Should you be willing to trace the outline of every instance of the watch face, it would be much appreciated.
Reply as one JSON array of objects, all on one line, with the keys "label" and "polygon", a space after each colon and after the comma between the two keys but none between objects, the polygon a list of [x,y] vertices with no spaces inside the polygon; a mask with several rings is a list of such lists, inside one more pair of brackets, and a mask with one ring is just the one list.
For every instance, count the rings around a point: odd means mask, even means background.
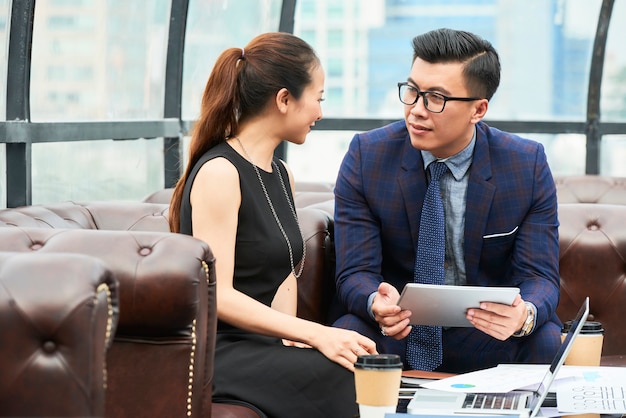
[{"label": "watch face", "polygon": [[526,302],[527,313],[527,317],[522,328],[522,335],[526,335],[530,334],[534,324],[534,312],[531,306],[527,303]]}]

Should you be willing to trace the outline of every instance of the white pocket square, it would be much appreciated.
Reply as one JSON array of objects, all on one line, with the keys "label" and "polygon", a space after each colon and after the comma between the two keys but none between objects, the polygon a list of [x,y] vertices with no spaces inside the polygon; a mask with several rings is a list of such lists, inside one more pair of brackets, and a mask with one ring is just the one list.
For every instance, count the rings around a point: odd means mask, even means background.
[{"label": "white pocket square", "polygon": [[483,239],[486,239],[500,237],[511,235],[515,233],[518,230],[519,226],[516,226],[512,231],[508,232],[492,234],[487,235],[483,236]]}]

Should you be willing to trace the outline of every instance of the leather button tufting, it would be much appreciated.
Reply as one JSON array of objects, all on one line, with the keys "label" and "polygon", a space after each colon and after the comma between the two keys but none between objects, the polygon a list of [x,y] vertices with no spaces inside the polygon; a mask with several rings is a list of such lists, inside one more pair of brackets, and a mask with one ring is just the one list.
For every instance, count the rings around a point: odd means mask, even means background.
[{"label": "leather button tufting", "polygon": [[145,256],[149,255],[151,252],[152,251],[151,248],[144,247],[139,250],[139,254]]},{"label": "leather button tufting", "polygon": [[38,243],[33,243],[31,246],[31,250],[40,250],[43,246],[42,244]]},{"label": "leather button tufting", "polygon": [[48,353],[53,353],[56,349],[57,346],[56,346],[55,342],[51,341],[47,341],[45,342],[44,342],[42,347],[45,352]]}]

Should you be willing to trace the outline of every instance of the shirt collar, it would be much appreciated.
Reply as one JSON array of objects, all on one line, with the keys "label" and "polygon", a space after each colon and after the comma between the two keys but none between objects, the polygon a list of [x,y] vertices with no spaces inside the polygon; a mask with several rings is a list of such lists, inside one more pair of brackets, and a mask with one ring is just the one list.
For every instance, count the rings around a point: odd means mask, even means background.
[{"label": "shirt collar", "polygon": [[424,169],[426,170],[430,163],[435,161],[444,162],[456,180],[458,181],[463,178],[469,169],[472,161],[472,157],[475,146],[476,138],[476,130],[474,127],[474,132],[471,141],[465,148],[453,156],[443,159],[438,159],[431,153],[429,151],[421,150],[421,152],[424,164]]}]

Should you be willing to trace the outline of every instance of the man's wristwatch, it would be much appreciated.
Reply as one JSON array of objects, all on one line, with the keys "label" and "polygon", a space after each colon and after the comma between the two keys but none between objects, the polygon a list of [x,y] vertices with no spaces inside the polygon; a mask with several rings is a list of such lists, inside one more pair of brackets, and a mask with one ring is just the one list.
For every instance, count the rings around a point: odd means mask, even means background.
[{"label": "man's wristwatch", "polygon": [[529,335],[533,329],[535,320],[535,313],[533,305],[529,302],[525,302],[526,307],[527,311],[527,317],[520,330],[513,334],[514,337],[521,337]]}]

